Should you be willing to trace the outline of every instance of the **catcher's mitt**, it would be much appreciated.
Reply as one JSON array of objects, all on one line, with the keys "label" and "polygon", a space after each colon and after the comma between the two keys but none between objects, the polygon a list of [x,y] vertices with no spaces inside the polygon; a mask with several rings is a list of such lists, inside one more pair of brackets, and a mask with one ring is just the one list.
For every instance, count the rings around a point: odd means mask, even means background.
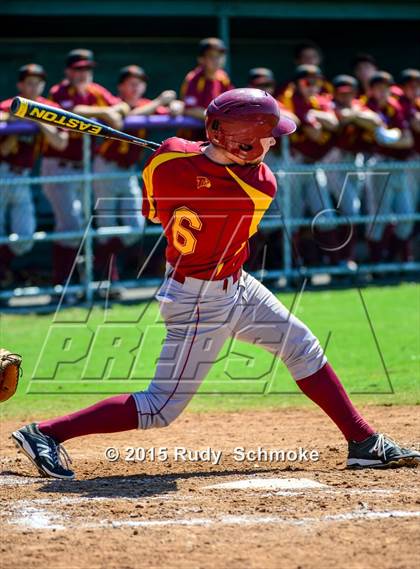
[{"label": "catcher's mitt", "polygon": [[5,349],[0,348],[0,402],[6,401],[13,396],[16,391],[20,375],[22,358],[20,355],[11,352]]}]

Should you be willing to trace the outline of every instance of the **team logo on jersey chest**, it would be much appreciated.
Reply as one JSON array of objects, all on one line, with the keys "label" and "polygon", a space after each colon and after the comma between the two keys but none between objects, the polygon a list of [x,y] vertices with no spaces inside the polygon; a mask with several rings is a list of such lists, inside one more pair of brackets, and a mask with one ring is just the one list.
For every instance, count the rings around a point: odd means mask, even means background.
[{"label": "team logo on jersey chest", "polygon": [[196,177],[197,189],[206,188],[211,188],[211,183],[209,179],[207,177],[203,176],[198,176]]}]

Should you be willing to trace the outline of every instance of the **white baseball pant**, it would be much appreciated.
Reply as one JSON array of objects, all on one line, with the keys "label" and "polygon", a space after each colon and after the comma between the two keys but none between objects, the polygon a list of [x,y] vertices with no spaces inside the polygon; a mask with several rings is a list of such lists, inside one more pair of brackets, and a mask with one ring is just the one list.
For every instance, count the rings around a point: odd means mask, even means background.
[{"label": "white baseball pant", "polygon": [[156,296],[160,304],[160,311],[166,325],[167,335],[156,368],[155,376],[146,390],[134,393],[139,419],[139,429],[166,427],[181,414],[199,388],[218,356],[226,340],[232,338],[260,346],[282,360],[295,380],[303,379],[318,371],[327,361],[320,343],[307,326],[287,310],[285,306],[263,285],[245,271],[235,283],[232,277],[227,278],[224,291],[224,281],[205,281],[188,277],[183,284],[167,277]]},{"label": "white baseball pant", "polygon": [[[10,232],[22,237],[31,237],[35,231],[36,226],[34,205],[33,203],[30,185],[22,183],[18,185],[0,186],[0,236],[6,236],[6,226],[7,216],[8,212],[10,216]],[[3,178],[17,178],[30,176],[30,169],[24,170],[20,175],[11,170],[8,163],[2,162],[0,165],[0,176]],[[8,246],[15,255],[23,255],[32,249],[33,243],[31,242],[21,243],[17,241],[11,241]]]}]

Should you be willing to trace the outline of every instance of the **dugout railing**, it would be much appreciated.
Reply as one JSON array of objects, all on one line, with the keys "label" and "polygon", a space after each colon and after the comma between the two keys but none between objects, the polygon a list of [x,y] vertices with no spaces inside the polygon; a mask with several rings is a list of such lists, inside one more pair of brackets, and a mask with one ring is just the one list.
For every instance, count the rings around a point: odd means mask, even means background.
[{"label": "dugout railing", "polygon": [[[83,140],[83,173],[73,175],[0,178],[0,188],[26,183],[32,186],[52,183],[79,182],[83,183],[83,206],[85,226],[81,231],[63,232],[53,232],[37,231],[30,237],[26,238],[15,235],[0,236],[0,245],[6,245],[14,241],[31,241],[35,243],[80,239],[79,256],[82,256],[84,268],[80,284],[68,284],[64,286],[31,287],[23,287],[0,290],[0,299],[9,299],[13,297],[34,296],[48,294],[53,295],[62,294],[64,287],[67,292],[83,293],[87,302],[91,301],[94,293],[104,282],[94,281],[93,266],[93,241],[99,237],[139,234],[141,240],[148,236],[160,237],[162,230],[160,226],[145,224],[143,231],[126,226],[119,226],[96,229],[92,224],[92,184],[94,180],[125,179],[133,175],[132,171],[125,173],[118,172],[92,173],[91,147],[92,143],[91,137],[85,136]],[[288,139],[284,137],[281,162],[276,173],[281,186],[281,214],[266,214],[259,226],[265,231],[280,229],[283,234],[282,244],[283,254],[279,268],[261,271],[257,271],[257,275],[264,276],[264,280],[276,280],[282,278],[286,284],[292,277],[309,277],[319,274],[337,275],[342,274],[355,274],[354,270],[344,265],[308,267],[294,265],[291,237],[294,227],[312,227],[314,218],[296,218],[291,216],[291,176],[315,171],[317,164],[295,164],[290,159]],[[385,173],[414,171],[417,184],[420,177],[420,160],[398,161],[359,166],[354,163],[322,163],[318,165],[324,172],[341,171],[348,173],[356,172],[361,175],[372,172],[381,172]],[[187,128],[202,126],[201,122],[188,117],[151,116],[147,117],[129,117],[124,126],[126,130],[145,128],[157,130]],[[335,226],[350,224],[355,225],[374,223],[393,223],[407,221],[420,222],[420,212],[409,214],[363,215],[340,217],[338,210],[333,222]],[[401,272],[412,273],[420,271],[420,262],[389,262],[378,264],[360,264],[355,272],[360,274],[374,272],[389,273]],[[33,133],[37,131],[37,126],[26,121],[14,121],[10,123],[0,123],[0,135]],[[124,280],[117,283],[108,283],[108,286],[123,286],[128,288],[159,285],[160,278],[143,278]],[[331,220],[319,218],[316,225],[331,224]]]}]

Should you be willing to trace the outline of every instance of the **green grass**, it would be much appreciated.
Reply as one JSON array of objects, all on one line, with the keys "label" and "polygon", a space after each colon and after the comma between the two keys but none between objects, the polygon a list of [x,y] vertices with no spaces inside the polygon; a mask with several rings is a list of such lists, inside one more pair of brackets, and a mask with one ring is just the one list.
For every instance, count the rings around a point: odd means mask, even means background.
[{"label": "green grass", "polygon": [[[164,334],[163,324],[158,321],[157,303],[153,302],[127,306],[116,305],[107,312],[96,306],[91,312],[78,308],[64,310],[58,315],[2,315],[0,322],[0,344],[24,355],[24,373],[16,396],[1,406],[1,417],[9,417],[48,416],[75,409],[112,394],[144,388],[152,376]],[[361,290],[362,299],[357,289],[338,291],[306,292],[302,295],[296,314],[313,330],[325,347],[328,337],[327,356],[356,402],[375,404],[418,404],[420,400],[420,353],[419,290],[413,283],[394,287],[370,288]],[[306,398],[301,394],[285,368],[260,348],[238,343],[226,346],[190,407],[194,410],[235,410],[245,408],[262,408],[308,404]],[[279,298],[289,308],[293,302],[294,294],[280,294]]]}]

